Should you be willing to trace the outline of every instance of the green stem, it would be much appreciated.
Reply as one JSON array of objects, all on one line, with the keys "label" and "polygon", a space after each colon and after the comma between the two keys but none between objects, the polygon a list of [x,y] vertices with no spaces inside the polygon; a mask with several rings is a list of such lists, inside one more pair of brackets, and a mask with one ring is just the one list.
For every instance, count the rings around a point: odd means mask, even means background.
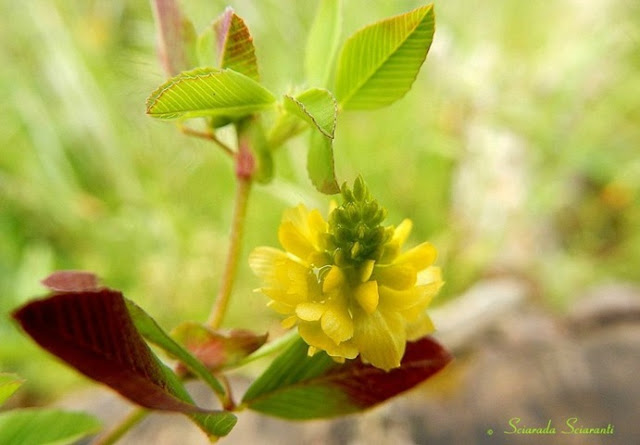
[{"label": "green stem", "polygon": [[217,138],[214,132],[209,132],[211,131],[204,132],[193,129],[182,124],[178,124],[179,129],[184,135],[192,136],[211,141],[215,143],[228,155],[232,157],[236,155],[233,149]]},{"label": "green stem", "polygon": [[230,298],[237,270],[238,261],[241,251],[241,245],[247,207],[251,186],[251,178],[238,175],[233,218],[231,230],[230,243],[228,250],[225,267],[223,274],[222,281],[216,301],[209,316],[208,325],[213,329],[219,328],[225,315]]},{"label": "green stem", "polygon": [[149,413],[149,411],[143,408],[136,408],[113,429],[104,436],[97,440],[94,445],[111,445],[115,443],[127,433],[132,428],[144,419]]}]

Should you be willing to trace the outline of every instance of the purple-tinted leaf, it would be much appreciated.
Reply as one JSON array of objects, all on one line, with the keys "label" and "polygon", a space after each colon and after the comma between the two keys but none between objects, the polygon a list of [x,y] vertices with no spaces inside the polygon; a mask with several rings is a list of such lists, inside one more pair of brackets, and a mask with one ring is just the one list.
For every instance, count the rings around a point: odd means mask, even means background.
[{"label": "purple-tinted leaf", "polygon": [[185,413],[199,411],[197,407],[183,401],[167,379],[161,364],[138,333],[129,315],[123,296],[118,292],[106,289],[91,291],[59,293],[47,298],[33,301],[15,311],[13,315],[25,331],[43,348],[60,358],[85,375],[109,386],[127,398],[140,405],[152,409],[177,411]]},{"label": "purple-tinted leaf", "polygon": [[236,363],[262,346],[266,341],[267,335],[257,335],[247,330],[232,330],[227,333],[214,332],[205,326],[191,322],[180,324],[172,333],[172,336],[183,345],[211,371],[216,371],[224,367],[232,366]]},{"label": "purple-tinted leaf", "polygon": [[99,281],[97,276],[91,272],[72,270],[65,270],[61,271],[56,271],[40,282],[49,289],[56,292],[77,292],[97,290],[99,287]]},{"label": "purple-tinted leaf", "polygon": [[160,347],[166,352],[180,360],[189,370],[199,377],[213,389],[217,394],[224,395],[225,391],[221,384],[205,366],[185,349],[168,335],[145,311],[130,300],[125,299],[128,311],[137,330],[146,340]]},{"label": "purple-tinted leaf", "polygon": [[228,7],[220,18],[213,24],[216,37],[220,68],[228,68],[241,73],[251,78],[256,81],[259,81],[259,76],[258,67],[253,40],[248,28],[241,17],[236,15],[232,8]]},{"label": "purple-tinted leaf", "polygon": [[105,288],[92,290],[61,292],[40,300],[35,300],[16,310],[13,315],[25,331],[43,348],[90,378],[107,385],[133,402],[150,409],[181,412],[189,416],[211,437],[219,437],[227,434],[235,424],[236,417],[229,412],[206,410],[194,405],[193,401],[175,374],[158,360],[137,330],[129,312],[127,302],[120,292]]},{"label": "purple-tinted leaf", "polygon": [[192,68],[194,64],[192,60],[195,58],[195,32],[191,23],[183,17],[178,4],[176,0],[152,0],[152,6],[156,23],[157,33],[158,56],[165,71],[169,76],[175,75],[181,71]]},{"label": "purple-tinted leaf", "polygon": [[308,347],[301,339],[295,343],[273,362],[263,375],[256,380],[244,396],[243,403],[251,409],[270,415],[291,419],[306,419],[330,417],[352,413],[367,409],[385,401],[413,387],[429,378],[447,365],[453,359],[449,352],[431,338],[427,337],[407,344],[406,351],[400,366],[388,372],[362,363],[358,358],[341,365],[336,363],[324,353],[319,353],[311,357],[306,356]]}]

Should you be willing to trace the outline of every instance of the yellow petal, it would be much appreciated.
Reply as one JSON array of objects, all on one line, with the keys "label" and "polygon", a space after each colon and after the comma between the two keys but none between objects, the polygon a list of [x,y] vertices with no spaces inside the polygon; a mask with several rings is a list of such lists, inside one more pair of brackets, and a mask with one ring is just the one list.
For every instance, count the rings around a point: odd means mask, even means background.
[{"label": "yellow petal", "polygon": [[309,230],[309,234],[310,238],[316,249],[320,248],[323,241],[322,235],[328,231],[328,223],[324,219],[318,210],[313,209],[309,214],[307,220]]},{"label": "yellow petal", "polygon": [[384,246],[382,254],[379,260],[379,264],[387,264],[393,262],[398,255],[402,246],[408,237],[411,231],[412,223],[409,219],[404,219],[402,223],[395,228],[391,239]]},{"label": "yellow petal", "polygon": [[394,233],[392,238],[392,242],[397,242],[399,246],[403,245],[409,236],[412,229],[412,221],[409,219],[405,219],[395,228]]},{"label": "yellow petal", "polygon": [[252,251],[249,257],[249,265],[254,273],[265,281],[267,287],[279,287],[288,288],[292,279],[296,281],[306,282],[306,278],[302,279],[308,275],[310,271],[309,267],[302,264],[286,253],[280,250],[268,247],[258,247]]},{"label": "yellow petal", "polygon": [[418,273],[417,283],[423,285],[421,284],[439,283],[441,287],[444,283],[442,280],[441,268],[436,266],[432,266]]},{"label": "yellow petal", "polygon": [[437,256],[437,251],[431,243],[425,242],[413,248],[406,252],[401,254],[395,259],[394,264],[405,265],[409,266],[418,271],[422,270],[433,264]]},{"label": "yellow petal", "polygon": [[266,279],[273,276],[276,263],[287,259],[286,253],[274,248],[268,247],[256,247],[250,254],[248,259],[250,267],[255,274],[262,279]]},{"label": "yellow petal", "polygon": [[417,306],[426,307],[435,294],[434,289],[428,285],[423,286],[418,286],[405,290],[396,290],[383,286],[379,286],[379,290],[380,300],[379,305],[381,310],[386,311],[404,311]]},{"label": "yellow petal", "polygon": [[308,321],[318,321],[323,315],[328,308],[324,305],[319,303],[313,302],[305,302],[297,305],[295,309],[296,314],[301,320]]},{"label": "yellow petal", "polygon": [[374,277],[382,285],[399,290],[408,289],[415,285],[417,278],[417,270],[409,266],[398,265],[394,264],[387,266],[380,266],[375,268]]},{"label": "yellow petal", "polygon": [[338,345],[326,335],[326,334],[321,328],[319,323],[315,322],[299,322],[298,332],[305,342],[316,349],[326,351],[331,357],[343,357],[349,359],[355,358],[358,354],[358,349],[349,340]]},{"label": "yellow petal", "polygon": [[283,221],[279,227],[278,232],[278,238],[282,246],[286,251],[291,253],[306,262],[309,257],[315,252],[315,248],[309,239],[290,221]]},{"label": "yellow petal", "polygon": [[370,314],[375,311],[378,305],[379,300],[378,285],[376,281],[369,281],[362,284],[357,287],[354,292],[355,298],[358,303],[367,314]]},{"label": "yellow petal", "polygon": [[267,306],[279,313],[281,314],[288,315],[294,313],[295,309],[295,305],[292,305],[279,302],[279,301],[272,300],[267,303]]},{"label": "yellow petal", "polygon": [[374,260],[365,260],[359,270],[359,275],[360,281],[364,283],[370,279],[374,270],[375,262]]},{"label": "yellow petal", "polygon": [[[262,293],[272,299],[274,303],[270,306],[280,313],[292,313],[296,305],[307,300],[305,296],[306,295],[289,293],[280,288],[261,288]],[[285,312],[282,311],[288,308]]]},{"label": "yellow petal", "polygon": [[353,322],[347,308],[337,304],[334,304],[329,306],[322,316],[321,323],[321,327],[327,336],[337,344],[339,344],[350,339],[353,335],[354,329]]},{"label": "yellow petal", "polygon": [[318,258],[318,253],[321,251],[320,244],[323,240],[322,235],[328,231],[328,225],[317,210],[310,211],[303,205],[301,204],[295,208],[288,209],[285,213],[281,224],[279,228],[278,235],[279,240],[284,249],[302,260],[306,262]]},{"label": "yellow petal", "polygon": [[352,341],[357,347],[364,362],[369,363],[376,367],[387,371],[393,368],[399,367],[405,349],[406,339],[406,332],[404,322],[401,316],[396,313],[384,313],[379,310],[371,314],[367,314],[362,311],[357,312],[354,320],[355,330]]},{"label": "yellow petal", "polygon": [[285,329],[289,329],[293,327],[297,322],[298,318],[295,316],[290,316],[281,321],[281,326]]},{"label": "yellow petal", "polygon": [[407,338],[408,341],[413,341],[430,334],[436,330],[431,319],[427,314],[424,314],[414,322],[406,324]]},{"label": "yellow petal", "polygon": [[300,227],[305,227],[306,223],[309,212],[305,205],[301,203],[295,207],[286,209],[283,215],[282,222],[292,222],[295,226]]},{"label": "yellow petal", "polygon": [[337,266],[333,266],[329,271],[324,278],[322,289],[324,293],[328,293],[332,291],[338,290],[345,282],[345,278],[344,274],[341,269]]}]

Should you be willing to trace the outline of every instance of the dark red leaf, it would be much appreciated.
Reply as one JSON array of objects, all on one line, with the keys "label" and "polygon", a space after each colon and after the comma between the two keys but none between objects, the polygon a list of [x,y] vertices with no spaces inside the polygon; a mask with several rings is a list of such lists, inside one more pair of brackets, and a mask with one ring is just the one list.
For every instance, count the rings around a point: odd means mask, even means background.
[{"label": "dark red leaf", "polygon": [[425,337],[414,342],[407,343],[405,354],[401,362],[401,366],[388,372],[363,363],[359,360],[355,360],[347,365],[330,371],[326,376],[330,384],[340,388],[341,392],[347,395],[353,404],[363,409],[377,404],[411,388],[424,381],[445,367],[453,358],[450,353],[431,337]]},{"label": "dark red leaf", "polygon": [[[33,301],[16,310],[13,315],[23,328],[41,347],[60,358],[85,375],[107,385],[135,403],[150,409],[178,411],[185,413],[204,412],[189,402],[187,393],[183,394],[169,378],[166,371],[137,331],[130,317],[122,293],[108,289],[99,289],[74,292],[57,293],[47,298]],[[70,274],[70,281],[58,280],[57,274],[52,287],[79,283]]]},{"label": "dark red leaf", "polygon": [[[225,333],[213,331],[207,327],[193,322],[185,322],[172,331],[172,336],[205,365],[210,371],[216,371],[224,367],[233,365],[262,346],[267,341],[267,335],[257,335],[251,331],[236,329]],[[185,372],[187,368],[181,367],[180,371]]]},{"label": "dark red leaf", "polygon": [[290,419],[308,419],[330,417],[362,411],[385,401],[407,390],[428,379],[447,365],[452,359],[451,354],[432,338],[426,337],[414,342],[407,343],[405,354],[399,367],[388,372],[363,363],[358,359],[348,361],[342,365],[335,362],[324,353],[318,353],[311,357],[307,356],[308,346],[300,339],[278,357],[272,364],[248,389],[242,401],[251,409],[267,414]]},{"label": "dark red leaf", "polygon": [[90,272],[71,270],[65,270],[61,271],[56,271],[40,282],[49,289],[56,292],[77,292],[98,290],[99,286],[99,281],[97,276]]}]

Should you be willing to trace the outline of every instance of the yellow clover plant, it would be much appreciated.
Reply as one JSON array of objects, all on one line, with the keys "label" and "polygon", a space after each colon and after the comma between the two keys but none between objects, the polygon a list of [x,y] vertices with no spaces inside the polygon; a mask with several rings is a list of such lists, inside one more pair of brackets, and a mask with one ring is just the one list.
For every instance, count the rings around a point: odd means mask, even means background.
[{"label": "yellow clover plant", "polygon": [[412,223],[407,218],[396,227],[382,225],[387,213],[372,197],[362,178],[358,176],[351,190],[345,183],[341,190],[343,204],[332,209],[327,222],[317,210],[309,210],[302,204],[285,212],[278,234],[283,250],[267,247],[258,247],[250,255],[249,262],[252,269],[265,283],[259,290],[270,299],[269,306],[285,316],[283,326],[288,328],[297,325],[299,334],[309,346],[309,356],[322,349],[336,361],[361,357],[362,361],[385,370],[399,367],[407,342],[428,334],[435,329],[425,310],[442,285],[440,269],[433,265],[438,253],[432,244],[425,242],[404,252],[402,248],[411,231]]}]

